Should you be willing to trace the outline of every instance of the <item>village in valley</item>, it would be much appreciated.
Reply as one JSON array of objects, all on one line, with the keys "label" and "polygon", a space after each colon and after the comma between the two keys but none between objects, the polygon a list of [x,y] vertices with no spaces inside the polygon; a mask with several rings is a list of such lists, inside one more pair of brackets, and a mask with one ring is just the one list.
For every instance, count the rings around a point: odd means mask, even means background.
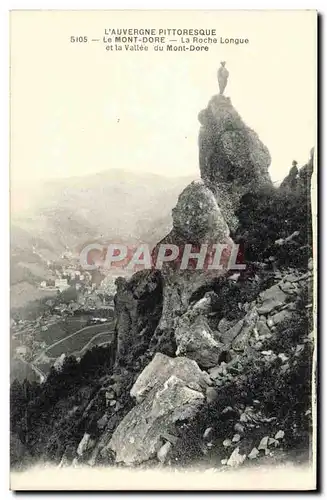
[{"label": "village in valley", "polygon": [[12,377],[20,379],[28,378],[31,380],[44,381],[51,366],[55,366],[67,356],[73,355],[78,359],[89,349],[95,346],[105,346],[112,342],[113,338],[115,281],[118,275],[110,273],[106,275],[98,269],[91,271],[87,271],[81,267],[78,256],[67,250],[57,262],[47,261],[48,276],[37,284],[42,298],[28,305],[22,310],[13,310],[11,316],[11,343],[12,365],[11,369]]}]

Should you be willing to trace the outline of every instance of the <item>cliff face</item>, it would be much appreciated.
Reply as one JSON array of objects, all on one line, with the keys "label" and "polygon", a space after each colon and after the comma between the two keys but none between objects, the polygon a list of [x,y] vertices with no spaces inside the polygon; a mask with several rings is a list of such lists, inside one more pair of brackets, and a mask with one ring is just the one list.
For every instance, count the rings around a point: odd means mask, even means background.
[{"label": "cliff face", "polygon": [[117,294],[115,298],[116,330],[116,342],[117,346],[116,355],[116,365],[124,368],[133,367],[138,357],[145,353],[149,345],[151,338],[161,316],[162,304],[162,280],[160,272],[141,271],[137,273],[128,281],[122,278],[117,278]]},{"label": "cliff face", "polygon": [[[94,382],[82,403],[75,404],[79,417],[72,411],[65,414],[64,429],[74,424],[74,436],[69,435],[69,445],[61,445],[52,456],[63,458],[61,464],[85,462],[91,465],[112,463],[139,464],[145,462],[178,463],[206,457],[213,453],[230,465],[267,451],[274,438],[274,448],[285,445],[293,447],[295,439],[304,444],[310,427],[310,367],[313,339],[310,335],[312,327],[312,261],[307,262],[312,249],[310,239],[299,245],[307,247],[306,260],[301,268],[286,259],[293,237],[287,239],[289,229],[284,212],[291,214],[295,207],[308,206],[312,159],[301,175],[293,172],[280,190],[274,190],[268,172],[271,157],[256,133],[245,124],[227,97],[213,96],[206,109],[200,112],[199,161],[202,180],[188,185],[180,195],[172,212],[173,229],[160,243],[176,245],[179,250],[178,258],[171,262],[164,262],[162,268],[137,272],[130,280],[118,279],[115,299],[116,333],[113,362],[102,377]],[[190,259],[185,269],[179,269],[185,245],[189,244],[198,252],[201,245],[227,244],[221,263],[229,262],[233,241],[231,234],[250,239],[252,247],[269,257],[259,263],[254,249],[254,262],[245,262],[246,270],[237,272],[227,269],[196,268],[196,259]],[[246,222],[263,216],[262,225],[272,212],[277,214],[272,224],[268,223],[259,230]],[[307,219],[295,219],[299,233],[308,234]],[[295,200],[290,195],[289,186],[300,175],[300,179]],[[270,256],[282,245],[284,250],[275,262]],[[159,252],[159,243],[153,254],[154,263]],[[254,193],[258,196],[256,206],[251,198]],[[261,439],[266,437],[268,442],[260,448]],[[281,195],[288,203],[280,205]],[[278,239],[284,239],[283,245],[275,243]],[[294,418],[297,423],[296,429],[292,427]],[[266,204],[263,211],[262,198]]]}]

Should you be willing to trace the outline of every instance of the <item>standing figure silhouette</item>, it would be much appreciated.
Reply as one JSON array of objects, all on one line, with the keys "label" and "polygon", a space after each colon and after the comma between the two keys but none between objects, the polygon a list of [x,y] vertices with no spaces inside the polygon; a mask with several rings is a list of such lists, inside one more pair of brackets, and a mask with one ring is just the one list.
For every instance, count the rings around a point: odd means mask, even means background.
[{"label": "standing figure silhouette", "polygon": [[226,62],[222,60],[221,65],[217,73],[218,83],[219,85],[220,95],[222,95],[226,87],[228,79],[229,73],[226,67],[225,66]]}]

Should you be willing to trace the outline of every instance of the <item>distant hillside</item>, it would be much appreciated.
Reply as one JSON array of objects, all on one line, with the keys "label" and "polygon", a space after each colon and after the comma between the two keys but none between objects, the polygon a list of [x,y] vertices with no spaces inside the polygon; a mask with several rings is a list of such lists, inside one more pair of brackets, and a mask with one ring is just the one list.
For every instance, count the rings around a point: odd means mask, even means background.
[{"label": "distant hillside", "polygon": [[[41,248],[60,251],[66,248],[72,249],[78,244],[90,238],[101,237],[105,239],[114,238],[137,240],[155,219],[168,215],[175,204],[179,193],[194,178],[186,177],[171,178],[147,173],[138,174],[114,169],[89,176],[41,182],[36,194],[35,187],[16,186],[12,191],[12,229],[15,233],[14,238],[22,243],[21,247],[26,247],[23,236],[23,231],[29,247],[34,242]],[[22,197],[25,201],[24,211],[18,201]],[[15,235],[19,229],[21,234]],[[29,198],[29,188],[32,192]]]},{"label": "distant hillside", "polygon": [[170,212],[161,216],[150,222],[141,234],[140,240],[147,242],[154,245],[163,239],[171,231],[173,222],[172,217]]},{"label": "distant hillside", "polygon": [[[193,179],[189,177],[170,178],[148,173],[139,174],[113,169],[93,175],[40,182],[32,184],[13,185],[11,191],[11,284],[20,286],[12,289],[12,302],[22,304],[40,294],[31,292],[31,286],[35,287],[37,283],[46,278],[47,270],[47,261],[58,261],[65,250],[78,253],[80,247],[91,240],[107,241],[112,240],[134,243],[138,241],[157,243],[170,229],[170,212],[176,203],[179,192]],[[20,292],[17,298],[16,289]]]}]

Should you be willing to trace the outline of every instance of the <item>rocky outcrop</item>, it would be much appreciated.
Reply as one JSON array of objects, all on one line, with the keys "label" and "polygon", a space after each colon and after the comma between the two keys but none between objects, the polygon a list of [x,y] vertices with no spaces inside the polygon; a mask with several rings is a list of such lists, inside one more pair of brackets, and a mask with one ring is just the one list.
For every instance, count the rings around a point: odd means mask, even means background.
[{"label": "rocky outcrop", "polygon": [[[247,311],[243,318],[229,328],[216,331],[216,338],[220,343],[222,352],[228,351],[231,360],[233,360],[238,353],[246,353],[250,350],[263,350],[263,345],[274,339],[276,327],[293,320],[296,316],[297,306],[303,294],[312,289],[313,283],[313,275],[311,270],[306,273],[299,273],[294,269],[292,274],[288,273],[283,276],[276,283],[259,294],[256,300],[250,303],[245,302],[242,306],[243,310]],[[282,292],[283,288],[287,293]]]},{"label": "rocky outcrop", "polygon": [[298,304],[305,290],[312,287],[313,272],[301,273],[294,270],[276,278],[276,282],[257,295],[255,300],[241,304],[244,316],[236,321],[218,320],[216,329],[212,329],[215,314],[216,294],[207,292],[203,298],[190,305],[185,313],[176,319],[174,330],[177,348],[175,359],[158,352],[137,378],[130,392],[136,404],[122,420],[107,442],[103,441],[100,453],[103,459],[114,454],[114,460],[119,463],[138,464],[154,459],[162,463],[169,461],[176,451],[184,446],[179,442],[182,437],[178,423],[194,422],[204,409],[219,400],[219,391],[227,384],[233,381],[241,383],[244,366],[256,363],[263,359],[269,364],[277,360],[287,369],[289,357],[268,348],[275,343],[276,328],[296,320],[298,313]]},{"label": "rocky outcrop", "polygon": [[[204,185],[203,181],[190,183],[180,195],[176,206],[173,210],[173,229],[159,244],[175,244],[179,249],[179,257],[173,262],[165,262],[162,268],[163,298],[162,313],[158,326],[151,342],[151,348],[153,352],[160,350],[162,345],[169,346],[166,354],[172,354],[172,347],[175,353],[175,341],[174,330],[176,317],[183,315],[186,311],[193,295],[197,290],[211,289],[213,281],[226,274],[233,242],[229,235],[229,229],[215,198],[211,190]],[[202,245],[207,245],[206,258],[198,270],[198,259],[190,258],[185,269],[181,269],[181,262],[187,245],[192,245],[192,253],[199,253]],[[227,245],[222,253],[220,261],[222,269],[209,270],[209,266],[213,261],[216,244]],[[154,250],[154,259],[156,259],[159,246]]]},{"label": "rocky outcrop", "polygon": [[179,237],[187,243],[221,243],[226,241],[229,236],[229,229],[226,223],[212,191],[206,187],[202,181],[194,181],[184,189],[180,195],[176,207],[172,210],[173,223],[173,227]]},{"label": "rocky outcrop", "polygon": [[[226,269],[233,241],[230,237],[230,228],[235,228],[237,221],[235,214],[239,201],[244,194],[263,185],[271,184],[268,172],[270,157],[268,150],[262,143],[255,132],[246,125],[232,105],[230,99],[223,96],[214,96],[205,110],[200,113],[199,118],[202,125],[199,135],[200,167],[202,181],[193,182],[182,192],[172,213],[173,219],[173,229],[160,243],[177,245],[180,251],[178,259],[164,264],[162,269],[163,287],[163,306],[161,318],[151,342],[152,353],[160,350],[160,346],[164,345],[170,355],[177,335],[174,336],[175,318],[184,314],[194,293],[201,289],[211,289],[213,281],[226,274]],[[228,245],[222,256],[223,270],[209,271],[207,259],[202,270],[196,270],[197,260],[191,258],[186,270],[181,271],[179,267],[186,244],[193,244],[193,252],[199,250],[201,244],[213,244],[223,244]],[[197,329],[197,341],[193,335],[194,347],[200,341],[203,347],[210,337],[202,335],[201,341],[199,337],[200,330]],[[154,251],[155,259],[159,248]],[[181,352],[188,352],[181,346]]]},{"label": "rocky outcrop", "polygon": [[261,141],[256,133],[245,124],[231,102],[230,98],[219,95],[215,95],[209,102],[207,108],[199,113],[199,119],[201,126],[199,136],[199,161],[201,176],[204,182],[214,193],[226,221],[231,229],[235,229],[237,222],[235,214],[240,199],[245,193],[260,189],[264,185],[271,184],[268,169],[271,159],[268,149]]},{"label": "rocky outcrop", "polygon": [[[223,96],[213,96],[206,109],[199,114],[201,126],[199,140],[201,181],[191,182],[180,195],[176,207],[172,210],[173,229],[159,244],[175,244],[179,249],[179,257],[172,262],[165,262],[159,272],[140,272],[128,283],[118,287],[116,306],[117,314],[117,362],[126,363],[132,352],[135,357],[135,352],[144,353],[148,344],[151,353],[162,352],[171,355],[176,351],[175,319],[186,312],[193,294],[198,290],[212,288],[212,282],[225,274],[233,243],[230,237],[230,227],[236,224],[235,212],[239,200],[244,193],[270,183],[268,172],[270,158],[268,150],[262,143],[255,132],[246,125],[232,105],[230,99]],[[192,252],[200,251],[200,245],[209,244],[205,263],[201,269],[197,269],[198,259],[190,258],[185,269],[179,269],[186,246],[192,244]],[[211,245],[224,244],[228,246],[223,252],[221,261],[225,267],[221,270],[209,270],[208,265],[213,255]],[[149,308],[146,302],[150,296],[159,299]],[[142,320],[142,309],[146,310],[148,322]],[[157,262],[158,246],[153,253],[153,261]],[[201,343],[209,342],[210,337],[202,335]],[[197,341],[193,335],[194,347],[199,340],[199,331],[197,327]],[[181,343],[179,352],[187,352]],[[153,292],[148,288],[153,285]]]},{"label": "rocky outcrop", "polygon": [[[253,157],[244,156],[241,162],[235,162],[232,155],[228,156],[228,133],[225,139],[223,153],[226,157],[222,165],[226,168],[228,158],[230,168],[247,169],[247,182],[239,182],[233,178],[229,178],[225,170],[203,172],[204,182],[192,183],[183,191],[173,212],[173,229],[161,243],[170,243],[178,246],[181,253],[177,261],[164,263],[160,271],[142,272],[136,274],[117,294],[117,311],[121,314],[117,324],[118,334],[117,360],[121,359],[125,363],[129,355],[134,368],[143,368],[142,363],[135,359],[138,344],[142,344],[141,359],[149,363],[138,377],[131,390],[131,395],[137,404],[126,414],[115,430],[104,432],[98,451],[105,462],[114,454],[114,461],[129,464],[138,464],[155,458],[164,464],[174,452],[178,432],[176,421],[193,421],[205,406],[219,400],[219,389],[240,374],[244,363],[266,356],[272,359],[268,346],[274,339],[276,328],[292,320],[299,296],[312,277],[312,273],[304,275],[294,270],[286,274],[276,273],[273,284],[269,286],[255,285],[256,295],[249,301],[243,299],[237,303],[238,291],[242,285],[239,272],[229,278],[232,280],[225,290],[222,283],[228,284],[228,269],[210,271],[205,267],[199,271],[191,260],[186,270],[178,268],[186,242],[191,243],[196,250],[200,244],[224,243],[232,244],[226,219],[231,220],[240,197],[260,181],[269,185],[269,176],[259,168],[267,168],[269,157],[256,135],[246,127],[232,110],[228,110],[220,115],[216,106],[217,116],[227,125],[231,119],[243,130],[243,136],[249,135],[249,142],[254,149]],[[157,311],[154,316],[157,323],[145,336],[141,327],[143,306],[150,297],[152,292],[155,298],[155,308],[147,311]],[[219,208],[219,189],[223,189],[231,203],[227,211]],[[201,370],[209,370],[210,382]],[[259,284],[262,277],[254,276]],[[222,258],[230,258],[227,251]],[[167,441],[167,435],[174,437]]]},{"label": "rocky outcrop", "polygon": [[162,314],[155,332],[150,343],[150,349],[152,353],[159,352],[163,352],[169,355],[174,355],[177,349],[175,333],[176,322],[177,318],[182,316],[188,309],[194,295],[198,293],[201,297],[207,290],[211,290],[213,286],[226,272],[226,270],[218,271],[207,271],[187,270],[177,272],[171,269],[167,268],[163,271],[163,297]]}]

